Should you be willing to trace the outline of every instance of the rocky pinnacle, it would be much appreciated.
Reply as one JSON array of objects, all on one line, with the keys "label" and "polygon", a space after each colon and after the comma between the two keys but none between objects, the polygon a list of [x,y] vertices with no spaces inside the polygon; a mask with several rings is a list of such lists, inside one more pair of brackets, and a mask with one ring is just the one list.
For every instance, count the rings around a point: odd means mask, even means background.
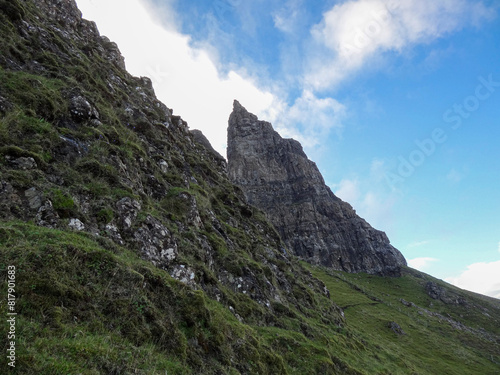
[{"label": "rocky pinnacle", "polygon": [[406,260],[400,252],[392,246],[386,234],[371,227],[365,220],[358,216],[352,206],[334,195],[325,182],[315,163],[308,159],[299,142],[292,139],[284,139],[275,131],[269,122],[261,121],[235,100],[229,120],[228,135],[228,173],[231,180],[243,189],[249,203],[263,210],[268,218],[273,223],[290,251],[310,263],[323,265],[338,270],[395,276],[399,275],[401,266],[406,265]]}]

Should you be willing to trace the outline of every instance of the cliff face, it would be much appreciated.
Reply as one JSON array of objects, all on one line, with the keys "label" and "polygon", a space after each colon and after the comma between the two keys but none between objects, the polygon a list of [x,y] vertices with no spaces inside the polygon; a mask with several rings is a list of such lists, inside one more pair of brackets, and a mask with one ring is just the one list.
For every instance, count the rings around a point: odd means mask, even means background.
[{"label": "cliff face", "polygon": [[243,189],[249,203],[263,210],[274,225],[289,248],[296,255],[314,264],[318,264],[349,272],[363,272],[386,275],[399,275],[401,266],[406,265],[406,261],[400,252],[391,245],[385,233],[374,229],[364,220],[358,216],[351,206],[334,195],[326,185],[316,165],[306,157],[299,142],[291,139],[283,139],[273,129],[270,123],[261,121],[235,101],[233,111],[229,118],[228,139],[228,168],[229,178]]}]

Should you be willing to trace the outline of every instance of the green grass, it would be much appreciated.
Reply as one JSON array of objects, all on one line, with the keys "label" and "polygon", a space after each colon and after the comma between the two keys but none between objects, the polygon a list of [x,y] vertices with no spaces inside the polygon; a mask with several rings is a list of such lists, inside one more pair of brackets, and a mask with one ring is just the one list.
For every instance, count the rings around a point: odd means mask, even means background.
[{"label": "green grass", "polygon": [[69,217],[75,208],[75,203],[72,197],[65,193],[59,189],[52,189],[49,194],[50,194],[54,209],[60,213],[63,217]]},{"label": "green grass", "polygon": [[[288,332],[285,336],[298,335],[303,361],[299,363],[287,363],[284,348],[291,344],[284,338],[280,345],[263,334],[260,320],[267,314],[263,308],[244,294],[225,291],[235,311],[250,323],[242,323],[223,305],[211,299],[202,291],[194,291],[170,277],[167,273],[140,259],[135,253],[104,240],[85,234],[48,229],[21,222],[3,222],[0,227],[0,251],[2,255],[0,278],[5,279],[7,265],[16,265],[16,311],[18,315],[17,370],[11,373],[27,374],[92,373],[159,373],[166,371],[170,374],[208,373],[297,373],[294,368],[306,370],[308,361],[319,359],[322,367],[329,368],[332,360],[327,350],[299,333]],[[0,292],[5,295],[5,282]],[[5,314],[5,304],[0,313]]]},{"label": "green grass", "polygon": [[[225,308],[210,299],[201,291],[193,291],[124,248],[114,247],[107,249],[86,234],[64,232],[42,228],[19,222],[2,223],[0,230],[0,249],[2,256],[0,276],[5,279],[7,265],[16,265],[16,286],[18,322],[18,350],[17,355],[19,374],[44,374],[82,372],[86,374],[99,373],[163,373],[167,370],[174,374],[192,373],[195,367],[203,365],[203,357],[210,353],[215,363],[211,365],[226,373],[231,367],[230,357],[235,357],[234,340],[241,340],[249,351],[238,355],[253,361],[255,366],[264,368],[275,366],[272,351],[264,355],[263,345],[252,328],[241,323]],[[195,339],[202,347],[202,353],[187,349],[187,341]],[[5,283],[0,291],[5,295]],[[2,316],[7,312],[2,304]]]},{"label": "green grass", "polygon": [[[477,334],[454,328],[445,318],[454,315],[456,320],[473,329],[479,329],[478,323],[482,324],[481,328],[498,335],[500,305],[498,301],[459,290],[429,276],[409,269],[399,278],[387,278],[363,274],[348,274],[309,267],[314,275],[324,281],[331,291],[331,297],[338,305],[343,306],[348,329],[365,344],[366,356],[353,356],[351,351],[345,350],[341,358],[358,368],[372,369],[373,373],[403,374],[407,373],[430,374],[500,374],[500,346],[498,341],[490,340]],[[429,297],[425,291],[425,284],[430,281],[437,282],[449,292],[457,292],[470,302],[466,315],[461,313],[457,305],[446,305]],[[397,322],[406,334],[400,336],[387,327],[389,322]],[[485,321],[483,313],[477,306],[489,308],[491,320]],[[407,307],[400,300],[414,303],[417,307]]]}]

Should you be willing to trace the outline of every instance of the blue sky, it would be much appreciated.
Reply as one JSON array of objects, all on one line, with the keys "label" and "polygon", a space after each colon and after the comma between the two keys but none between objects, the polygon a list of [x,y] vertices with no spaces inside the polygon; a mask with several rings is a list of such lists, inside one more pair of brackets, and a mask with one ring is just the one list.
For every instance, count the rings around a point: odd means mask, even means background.
[{"label": "blue sky", "polygon": [[412,266],[464,288],[500,297],[500,146],[500,8],[497,1],[459,0],[352,0],[348,1],[290,0],[122,0],[119,7],[114,0],[76,0],[86,18],[96,21],[100,31],[118,43],[131,74],[151,76],[158,97],[188,122],[191,128],[201,129],[221,153],[225,154],[226,126],[234,98],[262,119],[270,121],[281,134],[301,141],[308,156],[317,163],[327,183],[337,195],[348,202],[375,227],[386,232],[394,245],[401,250]]}]

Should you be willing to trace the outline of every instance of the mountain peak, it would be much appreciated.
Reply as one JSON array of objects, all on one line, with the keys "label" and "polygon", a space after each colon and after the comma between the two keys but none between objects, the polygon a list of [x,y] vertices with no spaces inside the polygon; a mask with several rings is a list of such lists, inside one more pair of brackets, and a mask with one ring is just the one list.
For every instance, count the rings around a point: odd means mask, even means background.
[{"label": "mountain peak", "polygon": [[234,99],[233,104],[233,110],[236,111],[241,110],[239,109],[244,109],[246,110],[240,103],[238,100]]},{"label": "mountain peak", "polygon": [[234,125],[241,124],[250,124],[254,123],[259,119],[255,115],[249,112],[245,107],[241,105],[239,101],[234,100],[233,105],[233,110],[230,116],[229,125],[234,124]]},{"label": "mountain peak", "polygon": [[239,103],[235,102],[234,109],[229,119],[228,138],[228,171],[230,179],[243,189],[249,202],[264,211],[292,252],[311,263],[324,265],[338,270],[397,276],[400,272],[400,267],[406,265],[403,255],[391,245],[385,233],[372,228],[368,223],[357,215],[351,206],[334,195],[327,186],[315,163],[309,160],[303,151],[299,142],[291,139],[283,139],[272,127],[270,123],[258,120],[256,116],[247,112]]}]

